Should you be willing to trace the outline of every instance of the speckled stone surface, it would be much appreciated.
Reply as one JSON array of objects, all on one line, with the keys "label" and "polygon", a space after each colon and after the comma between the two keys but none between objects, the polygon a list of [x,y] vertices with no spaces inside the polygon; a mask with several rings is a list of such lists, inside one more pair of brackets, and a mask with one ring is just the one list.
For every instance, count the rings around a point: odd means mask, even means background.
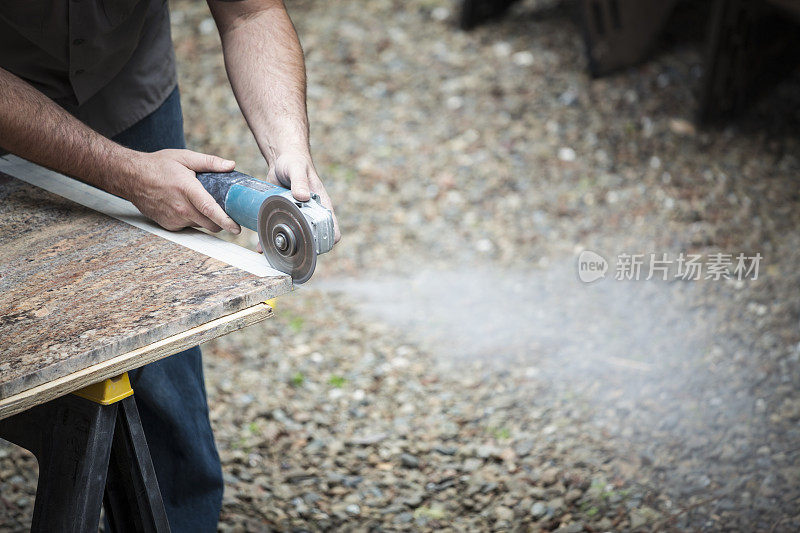
[{"label": "speckled stone surface", "polygon": [[287,276],[260,278],[0,173],[0,399],[243,309],[290,290],[291,282]]}]

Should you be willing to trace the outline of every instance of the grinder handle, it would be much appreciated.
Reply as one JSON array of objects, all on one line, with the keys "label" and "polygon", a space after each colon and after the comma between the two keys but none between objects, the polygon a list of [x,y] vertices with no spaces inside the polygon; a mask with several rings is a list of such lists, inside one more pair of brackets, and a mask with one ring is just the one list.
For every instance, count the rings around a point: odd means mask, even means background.
[{"label": "grinder handle", "polygon": [[287,189],[283,188],[236,171],[222,173],[198,173],[197,178],[203,186],[230,217],[240,225],[258,232],[258,216],[260,207],[267,197],[278,194],[286,193]]},{"label": "grinder handle", "polygon": [[[236,171],[221,173],[197,173],[196,176],[203,186],[220,206],[225,210],[225,200],[231,187],[236,184],[241,184],[247,186],[247,182],[251,180],[256,182],[260,181],[246,174]],[[263,184],[264,182],[258,182]]]}]

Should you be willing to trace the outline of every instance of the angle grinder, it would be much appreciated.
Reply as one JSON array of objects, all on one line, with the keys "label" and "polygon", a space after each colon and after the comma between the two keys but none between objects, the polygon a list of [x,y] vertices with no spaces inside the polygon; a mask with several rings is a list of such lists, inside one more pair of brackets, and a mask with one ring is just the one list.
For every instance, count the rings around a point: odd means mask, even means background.
[{"label": "angle grinder", "polygon": [[226,173],[197,173],[197,179],[229,216],[241,226],[256,231],[266,259],[273,268],[290,275],[295,283],[303,283],[312,277],[316,264],[317,255],[330,251],[334,244],[334,229],[332,212],[320,204],[320,197],[313,192],[309,201],[301,202],[293,198],[291,191],[233,170]]}]

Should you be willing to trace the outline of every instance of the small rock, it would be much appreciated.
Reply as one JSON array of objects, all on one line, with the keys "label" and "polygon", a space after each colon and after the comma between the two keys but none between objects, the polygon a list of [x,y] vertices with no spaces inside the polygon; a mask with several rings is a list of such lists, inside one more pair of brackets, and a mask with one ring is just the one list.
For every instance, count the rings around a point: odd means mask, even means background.
[{"label": "small rock", "polygon": [[558,497],[551,500],[547,503],[548,512],[551,514],[555,514],[561,511],[565,508],[565,503],[563,498]]},{"label": "small rock", "polygon": [[465,460],[462,466],[462,470],[466,472],[472,472],[480,468],[483,464],[483,460],[476,458],[470,458]]},{"label": "small rock", "polygon": [[345,509],[348,514],[355,516],[357,516],[361,514],[361,509],[359,505],[357,504],[349,504]]},{"label": "small rock", "polygon": [[356,488],[363,480],[363,476],[344,476],[341,481],[342,485],[348,488]]},{"label": "small rock", "polygon": [[490,445],[483,445],[478,447],[476,454],[479,458],[484,459],[499,457],[501,452],[499,451],[497,447]]},{"label": "small rock", "polygon": [[487,239],[480,239],[475,242],[475,247],[479,252],[486,253],[491,252],[494,247],[491,240]]},{"label": "small rock", "polygon": [[499,487],[498,483],[494,482],[489,482],[481,486],[480,491],[480,492],[484,494],[488,494],[495,491]]},{"label": "small rock", "polygon": [[23,496],[16,500],[16,505],[21,508],[27,507],[30,503],[30,498]]},{"label": "small rock", "polygon": [[440,6],[433,9],[431,13],[432,18],[437,21],[445,21],[450,15],[450,10],[446,7]]},{"label": "small rock", "polygon": [[575,104],[578,100],[579,96],[577,92],[573,89],[569,89],[562,93],[558,98],[559,103],[565,106],[571,106]]},{"label": "small rock", "polygon": [[611,519],[607,517],[603,517],[603,518],[599,520],[596,524],[596,530],[606,531],[611,529],[613,527],[613,523]]},{"label": "small rock", "polygon": [[685,136],[694,136],[696,133],[696,129],[694,125],[687,120],[679,118],[674,118],[669,121],[669,130],[678,135]]},{"label": "small rock", "polygon": [[370,434],[354,438],[350,442],[351,444],[356,445],[366,446],[376,444],[384,440],[388,437],[388,433],[377,433],[375,434]]},{"label": "small rock", "polygon": [[310,510],[309,506],[306,503],[302,498],[296,497],[291,500],[291,502],[295,508],[298,514],[302,516],[308,514]]},{"label": "small rock", "polygon": [[645,506],[641,508],[631,510],[629,514],[630,525],[631,529],[636,529],[644,526],[658,519],[659,515],[654,509]]},{"label": "small rock", "polygon": [[202,20],[198,27],[199,32],[203,35],[209,35],[214,32],[216,26],[213,19],[210,16]]},{"label": "small rock", "polygon": [[513,448],[515,453],[520,457],[524,457],[530,454],[533,449],[535,445],[534,441],[529,439],[525,439],[514,444]]},{"label": "small rock", "polygon": [[535,518],[540,518],[544,516],[547,512],[547,507],[544,503],[540,502],[535,502],[531,508],[530,514]]},{"label": "small rock", "polygon": [[583,495],[583,491],[579,489],[570,489],[565,496],[565,501],[569,503],[575,502],[577,500]]},{"label": "small rock", "polygon": [[401,464],[405,467],[414,469],[418,468],[420,463],[417,457],[408,453],[403,453],[401,456]]},{"label": "small rock", "polygon": [[506,462],[507,463],[513,463],[517,460],[517,455],[512,448],[506,448],[501,451],[497,457]]},{"label": "small rock", "polygon": [[636,510],[632,510],[629,515],[630,523],[630,527],[633,529],[637,529],[641,527],[647,523],[647,518],[640,513]]},{"label": "small rock", "polygon": [[416,492],[402,502],[409,507],[416,508],[423,503],[425,494],[421,492]]},{"label": "small rock", "polygon": [[514,64],[521,67],[530,66],[534,64],[534,57],[532,53],[528,51],[520,51],[512,55],[512,60]]},{"label": "small rock", "polygon": [[559,527],[556,531],[558,533],[580,533],[584,530],[584,526],[582,522],[574,522],[564,526]]},{"label": "small rock", "polygon": [[574,149],[567,147],[560,147],[557,154],[559,160],[566,162],[573,162],[577,159],[577,155]]},{"label": "small rock", "polygon": [[452,446],[437,446],[433,449],[438,453],[448,456],[452,456],[456,454],[457,452],[457,448]]},{"label": "small rock", "polygon": [[547,493],[547,490],[542,487],[535,486],[528,488],[528,495],[534,499],[540,500],[544,500]]},{"label": "small rock", "polygon": [[503,506],[498,506],[494,512],[495,518],[498,520],[509,521],[513,520],[514,516],[513,510],[507,507]]},{"label": "small rock", "polygon": [[314,492],[310,492],[303,495],[303,500],[307,503],[311,505],[315,504],[316,502],[320,501],[321,497],[320,495]]},{"label": "small rock", "polygon": [[554,484],[557,480],[559,475],[559,469],[554,467],[553,468],[549,468],[544,471],[541,475],[541,479],[542,483],[546,485],[550,485]]},{"label": "small rock", "polygon": [[492,48],[495,54],[499,57],[507,57],[511,54],[512,50],[512,46],[507,42],[503,41],[499,41],[494,44]]}]

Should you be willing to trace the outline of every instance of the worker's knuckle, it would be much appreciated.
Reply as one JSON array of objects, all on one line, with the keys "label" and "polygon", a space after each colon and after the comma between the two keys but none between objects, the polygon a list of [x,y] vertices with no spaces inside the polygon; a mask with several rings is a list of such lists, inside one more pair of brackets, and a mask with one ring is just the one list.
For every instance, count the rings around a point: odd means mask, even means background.
[{"label": "worker's knuckle", "polygon": [[200,212],[207,217],[211,217],[215,213],[215,209],[216,205],[213,201],[209,200],[205,200],[200,203],[199,208]]},{"label": "worker's knuckle", "polygon": [[173,212],[178,216],[182,218],[188,218],[191,213],[191,211],[187,205],[183,204],[178,204],[173,208]]},{"label": "worker's knuckle", "polygon": [[185,180],[181,180],[174,185],[178,193],[183,197],[189,197],[193,190],[195,185],[197,184],[197,180],[191,180],[187,179]]},{"label": "worker's knuckle", "polygon": [[157,152],[160,156],[166,159],[175,160],[180,161],[180,152],[176,150],[170,149],[164,149]]}]

